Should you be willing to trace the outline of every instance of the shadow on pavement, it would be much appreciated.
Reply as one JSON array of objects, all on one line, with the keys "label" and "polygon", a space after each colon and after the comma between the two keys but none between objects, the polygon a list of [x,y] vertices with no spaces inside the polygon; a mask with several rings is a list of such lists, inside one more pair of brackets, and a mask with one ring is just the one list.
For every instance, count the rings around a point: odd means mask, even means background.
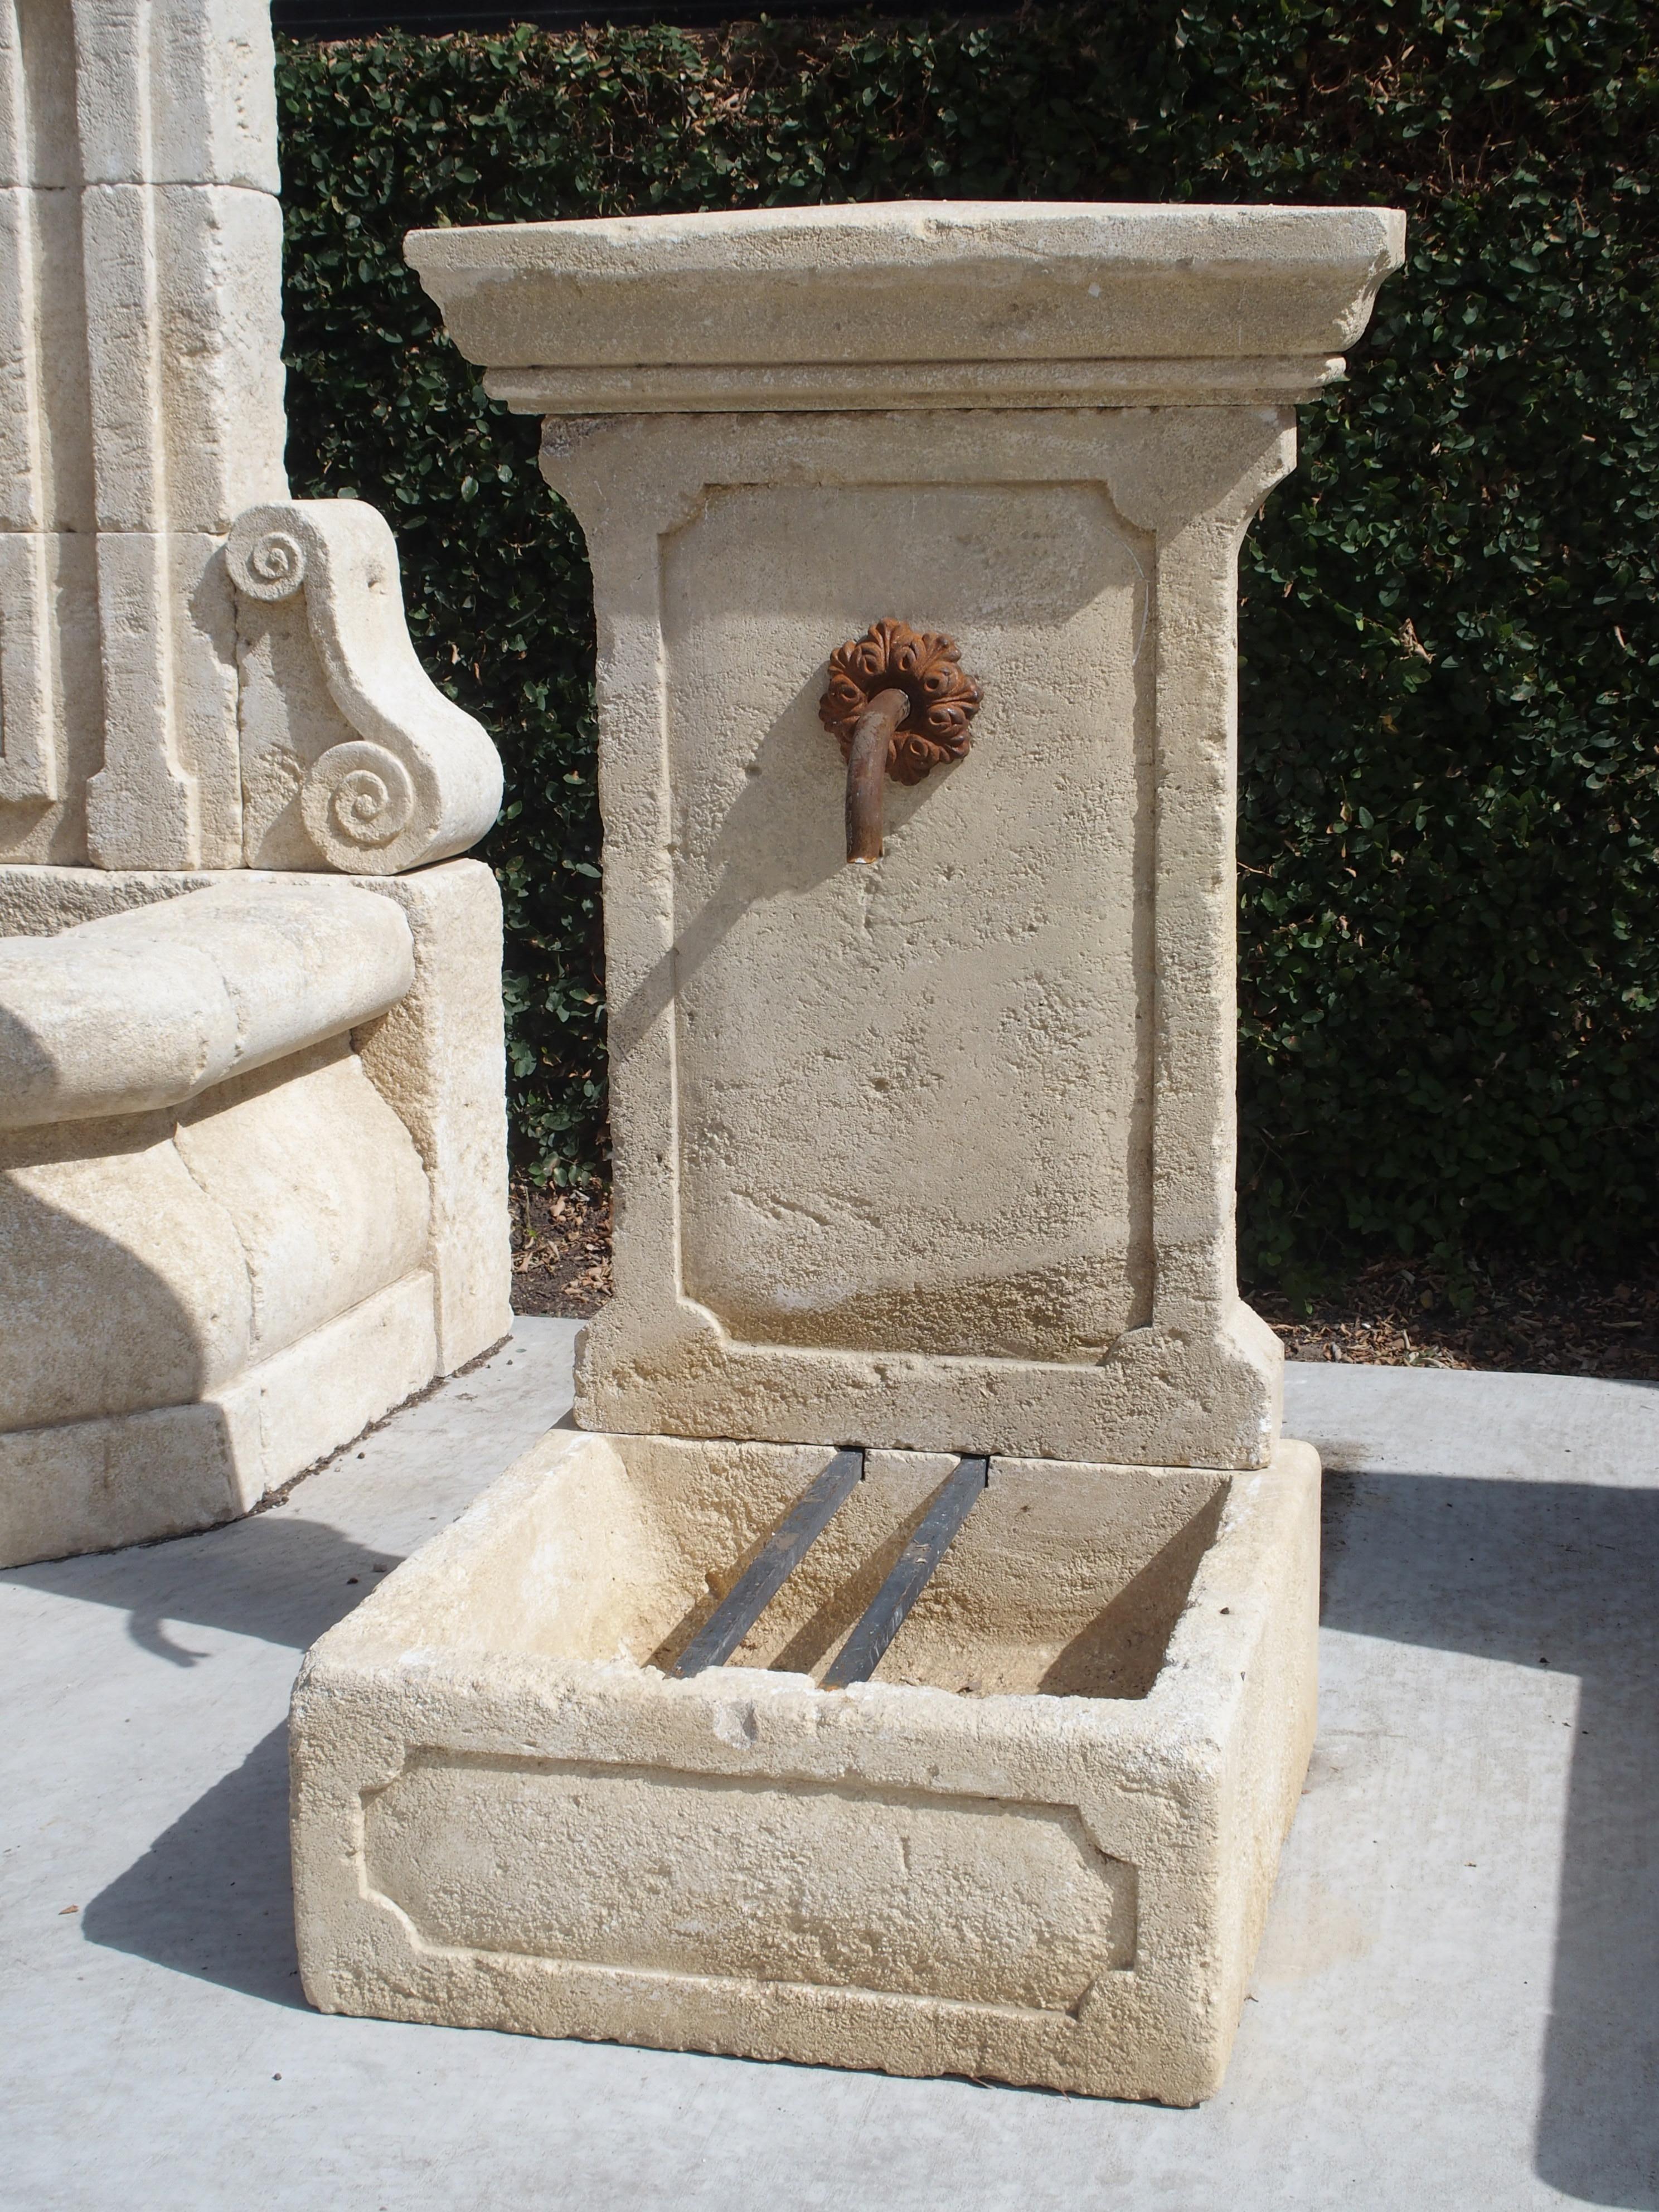
[{"label": "shadow on pavement", "polygon": [[303,2008],[295,1954],[288,1834],[287,1727],[280,1726],[265,1735],[243,1763],[198,1800],[134,1864],[88,1904],[81,1923],[85,1940],[264,2000]]},{"label": "shadow on pavement", "polygon": [[[303,2006],[295,1951],[288,1832],[289,1793],[286,1725],[267,1734],[237,1768],[213,1785],[129,1869],[87,1905],[81,1924],[86,1940],[278,2004]],[[196,1623],[302,1650],[346,1614],[398,1563],[397,1553],[373,1553],[326,1523],[273,1513],[165,1545],[9,1571],[7,1579],[127,1612],[129,1633],[142,1648],[186,1668],[205,1656],[171,1633]]]},{"label": "shadow on pavement", "polygon": [[192,1666],[204,1656],[168,1634],[168,1625],[200,1624],[302,1650],[354,1607],[401,1558],[396,1551],[371,1551],[325,1522],[300,1517],[288,1508],[165,1544],[9,1570],[5,1579],[58,1595],[126,1610],[130,1635],[141,1648],[184,1668]]},{"label": "shadow on pavement", "polygon": [[[1325,1625],[1334,1629],[1562,1672],[1578,1678],[1580,1711],[1565,1838],[1553,1997],[1536,2132],[1535,2169],[1547,2185],[1577,2200],[1626,2212],[1659,2212],[1659,1491],[1565,1483],[1334,1473],[1327,1477]],[[288,1867],[286,1732],[276,1728],[85,1909],[86,1939],[280,2004],[300,2006]],[[356,1604],[391,1564],[325,1523],[273,1516],[165,1547],[13,1571],[9,1578],[126,1609],[136,1641],[189,1665],[165,1625],[198,1622],[301,1650]]]},{"label": "shadow on pavement", "polygon": [[1326,1479],[1324,1625],[1334,1629],[1549,1668],[1580,1678],[1580,1711],[1565,1837],[1553,2000],[1534,2153],[1540,2178],[1571,2197],[1630,2212],[1659,2212],[1659,1491],[1560,1483],[1330,1473]]}]

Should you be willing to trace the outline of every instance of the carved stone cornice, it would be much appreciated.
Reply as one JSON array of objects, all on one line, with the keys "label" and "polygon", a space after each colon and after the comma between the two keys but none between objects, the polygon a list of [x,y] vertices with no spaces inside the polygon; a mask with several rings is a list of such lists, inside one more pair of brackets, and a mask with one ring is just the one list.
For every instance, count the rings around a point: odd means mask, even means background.
[{"label": "carved stone cornice", "polygon": [[410,233],[404,250],[464,355],[488,370],[487,388],[514,410],[550,415],[1280,404],[1310,397],[1342,370],[1341,353],[1364,330],[1377,287],[1403,256],[1403,217],[1387,209],[906,202],[452,228]]}]

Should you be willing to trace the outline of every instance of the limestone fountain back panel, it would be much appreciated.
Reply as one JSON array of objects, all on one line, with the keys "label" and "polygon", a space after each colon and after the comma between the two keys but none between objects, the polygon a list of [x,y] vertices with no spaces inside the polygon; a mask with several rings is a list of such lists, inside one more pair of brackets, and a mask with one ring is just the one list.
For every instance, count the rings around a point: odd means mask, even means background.
[{"label": "limestone fountain back panel", "polygon": [[[741,1340],[819,1347],[1087,1361],[1150,1315],[1152,776],[1150,543],[1118,517],[1097,483],[717,487],[662,546],[662,598],[675,844],[676,1059],[683,1287]],[[816,714],[829,651],[883,615],[951,634],[986,694],[968,759],[910,788],[888,784],[886,854],[874,868],[844,864],[842,757]]]}]

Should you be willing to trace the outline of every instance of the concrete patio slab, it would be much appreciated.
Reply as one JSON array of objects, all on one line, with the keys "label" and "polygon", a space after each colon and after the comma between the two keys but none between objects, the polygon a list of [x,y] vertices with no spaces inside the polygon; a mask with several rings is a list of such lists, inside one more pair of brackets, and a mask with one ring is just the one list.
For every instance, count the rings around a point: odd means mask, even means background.
[{"label": "concrete patio slab", "polygon": [[1328,1464],[1321,1735],[1231,2068],[1220,2095],[1193,2112],[1108,2105],[951,2081],[921,2081],[314,2015],[299,1999],[288,1893],[283,1715],[298,1654],[389,1567],[458,1511],[568,1406],[573,1323],[521,1320],[509,1346],[364,1439],[272,1510],[203,1536],[0,1575],[6,1723],[0,1746],[0,2207],[184,2212],[519,2208],[1018,2208],[1133,2205],[1138,2212],[1512,2212],[1571,2203],[1659,2211],[1659,1389],[1599,1382],[1308,1364],[1288,1371],[1286,1428],[1316,1444]]}]

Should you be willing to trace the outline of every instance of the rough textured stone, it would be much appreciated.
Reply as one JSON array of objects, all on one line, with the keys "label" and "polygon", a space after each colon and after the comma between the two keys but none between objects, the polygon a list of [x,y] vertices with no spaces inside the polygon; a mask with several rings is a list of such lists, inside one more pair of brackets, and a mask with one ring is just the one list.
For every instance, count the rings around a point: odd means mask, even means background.
[{"label": "rough textured stone", "polygon": [[[0,857],[177,866],[234,864],[241,856],[234,602],[222,568],[222,540],[238,511],[284,493],[279,244],[269,19],[258,0],[163,0],[138,10],[108,0],[8,0],[0,26],[0,455],[7,480],[0,526],[36,539],[0,574]],[[80,675],[89,635],[102,680],[95,696]],[[86,560],[64,544],[67,532],[91,539]]]},{"label": "rough textured stone", "polygon": [[[575,1410],[587,1438],[553,1437],[309,1656],[292,1711],[296,1916],[307,1993],[324,2008],[1195,2102],[1218,2084],[1313,1734],[1318,1462],[1279,1436],[1279,1348],[1237,1295],[1233,1214],[1235,592],[1241,535],[1294,455],[1290,401],[1336,373],[1403,236],[1390,211],[952,206],[784,210],[416,235],[409,252],[459,342],[514,406],[544,410],[544,471],[580,520],[594,567],[617,1209],[615,1297],[585,1334]],[[972,743],[935,745],[933,774],[884,791],[886,840],[852,828],[854,773],[817,712],[832,654],[878,619],[955,640]],[[864,1479],[725,1668],[665,1674],[836,1445],[864,1445]],[[829,1664],[962,1453],[989,1455],[990,1482],[869,1683],[826,1690]]]},{"label": "rough textured stone", "polygon": [[[427,1266],[434,1281],[441,1353],[434,1372],[450,1372],[500,1340],[511,1322],[503,1024],[500,986],[501,902],[493,875],[482,863],[458,860],[404,877],[342,879],[229,873],[115,872],[0,866],[0,966],[5,962],[7,937],[47,936],[70,926],[147,908],[216,885],[233,901],[261,883],[288,895],[316,890],[328,911],[339,893],[370,893],[397,906],[406,921],[413,951],[413,982],[385,1015],[351,1014],[354,1044],[370,1078],[410,1133],[427,1178],[430,1212]],[[337,940],[330,957],[349,965],[360,958]],[[351,986],[343,974],[326,986],[337,994]]]},{"label": "rough textured stone", "polygon": [[505,1040],[501,987],[502,905],[494,875],[483,863],[459,860],[405,876],[356,880],[400,907],[412,932],[416,967],[414,985],[386,1016],[356,1032],[355,1042],[370,1078],[409,1130],[426,1171],[431,1205],[428,1266],[434,1280],[439,1372],[449,1373],[500,1341],[511,1327],[511,1259],[507,1198],[507,1132],[504,1088]]},{"label": "rough textured stone", "polygon": [[152,1541],[236,1518],[292,1476],[349,1439],[430,1380],[435,1358],[430,1278],[417,1273],[403,1278],[272,1357],[190,1401],[127,1414],[0,1432],[0,1559],[10,1565]]},{"label": "rough textured stone", "polygon": [[248,186],[271,196],[280,189],[269,0],[146,0],[143,9],[112,5],[109,0],[46,0],[40,12],[61,23],[73,13],[77,110],[84,174],[90,182],[166,185],[182,182]]},{"label": "rough textured stone", "polygon": [[233,1079],[191,1104],[177,1125],[173,1142],[190,1175],[229,1221],[245,1267],[254,1357],[262,1360],[426,1265],[429,1229],[428,1194],[417,1153],[404,1127],[366,1074],[346,1040],[340,1039],[273,1067]]},{"label": "rough textured stone", "polygon": [[[1206,810],[1202,864],[1231,838],[1231,697],[1203,695],[1207,655],[1231,654],[1231,554],[1238,527],[1289,459],[1285,427],[1272,415],[1213,411],[1197,469],[1190,434],[1156,436],[1163,418],[994,416],[871,423],[850,447],[831,420],[717,423],[642,424],[596,434],[555,465],[594,540],[611,544],[593,463],[623,440],[655,447],[654,481],[696,512],[664,520],[663,587],[678,987],[672,1005],[680,1291],[731,1340],[710,1364],[707,1322],[674,1351],[676,1271],[651,1267],[646,1322],[638,1268],[618,1267],[619,1301],[590,1333],[580,1417],[598,1426],[671,1426],[665,1383],[676,1430],[1000,1449],[1076,1458],[1259,1464],[1277,1432],[1276,1348],[1250,1336],[1231,1290],[1231,1074],[1204,983],[1232,963],[1231,902],[1171,912],[1177,884],[1158,813],[1189,793]],[[823,655],[878,609],[951,632],[987,692],[968,760],[890,799],[887,856],[872,871],[844,866],[841,759],[815,720]],[[628,962],[611,988],[629,1054],[614,1124],[623,1148],[661,1037],[645,978]],[[1182,606],[1156,554],[1224,486],[1229,500]],[[1201,722],[1187,744],[1159,744],[1153,687],[1197,694]],[[608,779],[611,882],[627,871],[636,810]],[[1185,1049],[1200,1082],[1160,1087],[1156,1036],[1165,1055]],[[787,584],[760,582],[781,541],[796,545]],[[622,1239],[650,1229],[634,1187],[623,1208]],[[630,938],[648,908],[611,893]],[[932,526],[906,526],[921,484]],[[1149,593],[1158,593],[1164,622],[1148,639]],[[754,491],[700,489],[760,477]]]},{"label": "rough textured stone", "polygon": [[88,188],[82,208],[91,395],[90,426],[100,531],[183,530],[224,535],[243,507],[285,494],[280,296],[281,207],[271,194],[218,186],[121,185]]},{"label": "rough textured stone", "polygon": [[174,1146],[172,1118],[158,1115],[7,1132],[0,1147],[0,1298],[8,1322],[0,1343],[0,1401],[9,1431],[185,1402],[230,1381],[252,1358],[252,1316],[245,1258],[222,1206],[200,1188]]},{"label": "rough textured stone", "polygon": [[[392,874],[462,850],[490,827],[501,806],[501,764],[483,728],[436,688],[420,664],[405,628],[395,539],[376,509],[355,499],[285,502],[251,508],[239,518],[225,554],[240,605],[242,676],[240,720],[244,784],[258,799],[242,834],[248,861]],[[304,633],[295,619],[297,600],[305,609]]]},{"label": "rough textured stone", "polygon": [[351,886],[462,852],[498,810],[501,767],[485,733],[428,679],[406,634],[392,532],[363,504],[287,499],[275,92],[267,0],[0,0],[0,1560],[167,1534],[237,1510],[506,1331],[509,1318],[498,896],[486,871],[432,872],[405,894]]},{"label": "rough textured stone", "polygon": [[[1279,410],[1206,410],[625,420],[550,432],[545,465],[583,520],[597,574],[617,1222],[616,1297],[588,1333],[578,1417],[593,1427],[994,1449],[1081,1459],[1231,1466],[1263,1464],[1278,1431],[1278,1345],[1237,1298],[1233,1279],[1234,567],[1242,529],[1291,459],[1291,422]],[[843,866],[841,757],[815,718],[827,652],[879,613],[951,633],[986,692],[968,759],[890,799],[887,856],[871,870]]]},{"label": "rough textured stone", "polygon": [[96,528],[96,495],[89,434],[90,400],[81,198],[78,191],[9,186],[0,190],[0,527],[85,532]]},{"label": "rough textured stone", "polygon": [[498,891],[480,864],[457,861],[408,879],[111,874],[76,869],[0,867],[0,1558],[10,1562],[164,1534],[238,1512],[428,1382],[497,1342],[510,1324]]},{"label": "rough textured stone", "polygon": [[415,232],[405,249],[464,353],[490,368],[489,389],[533,411],[568,413],[845,406],[1123,404],[1159,391],[1188,401],[1213,388],[1231,398],[1300,398],[1341,369],[1334,356],[1363,331],[1377,286],[1402,258],[1404,217],[1389,209],[1202,207],[937,202],[761,210]]},{"label": "rough textured stone", "polygon": [[[1236,563],[1242,532],[1294,454],[1290,409],[1237,403],[1237,364],[1321,361],[1363,331],[1377,285],[1401,257],[1402,218],[1389,210],[1163,209],[956,204],[764,211],[414,234],[407,249],[462,349],[489,369],[536,368],[515,404],[559,406],[567,368],[591,398],[594,368],[715,370],[700,403],[682,386],[659,412],[550,418],[543,469],[580,519],[595,570],[617,1222],[615,1297],[586,1334],[577,1417],[590,1427],[1241,1468],[1267,1463],[1279,1431],[1279,1346],[1237,1296],[1233,1250]],[[842,758],[815,714],[830,653],[879,617],[951,636],[984,695],[968,756],[889,799],[886,854],[872,867],[843,866]],[[840,369],[877,368],[890,384],[1013,366],[951,408],[833,413]],[[1170,405],[1079,409],[1066,362],[1122,364]],[[724,410],[751,370],[774,412]],[[805,393],[766,380],[791,365],[813,371]]]},{"label": "rough textured stone", "polygon": [[1219,2081],[1312,1735],[1318,1464],[1306,1446],[1283,1445],[1267,1470],[1235,1476],[994,1461],[987,1493],[872,1682],[826,1693],[812,1680],[950,1461],[878,1453],[851,1501],[733,1665],[675,1681],[658,1668],[824,1457],[821,1449],[554,1434],[312,1650],[295,1690],[292,1723],[297,1917],[306,1994],[322,2008],[923,2074],[951,2072],[1188,2105]]},{"label": "rough textured stone", "polygon": [[121,1117],[88,1129],[11,1132],[0,1140],[0,1291],[10,1319],[0,1352],[0,1395],[8,1429],[24,1429],[179,1403],[222,1389],[241,1372],[404,1276],[423,1268],[427,1230],[426,1192],[413,1146],[342,1039],[268,1075],[220,1086],[184,1119]]},{"label": "rough textured stone", "polygon": [[[0,0],[0,860],[82,862],[107,869],[270,866],[390,872],[460,852],[487,828],[500,802],[500,768],[485,734],[427,681],[404,631],[391,535],[370,508],[287,502],[275,104],[268,8],[256,0]],[[238,646],[258,652],[258,611],[242,641],[225,546],[235,522],[254,508],[267,538],[280,514],[313,541],[310,637],[285,669],[291,700],[256,682],[248,760]],[[245,605],[261,597],[245,569],[236,580]],[[244,774],[254,817],[245,828]]]},{"label": "rough textured stone", "polygon": [[386,1012],[410,989],[416,970],[409,927],[371,894],[337,880],[280,881],[242,876],[183,899],[83,923],[63,935],[0,938],[0,1127],[80,1120],[173,1104]]}]

